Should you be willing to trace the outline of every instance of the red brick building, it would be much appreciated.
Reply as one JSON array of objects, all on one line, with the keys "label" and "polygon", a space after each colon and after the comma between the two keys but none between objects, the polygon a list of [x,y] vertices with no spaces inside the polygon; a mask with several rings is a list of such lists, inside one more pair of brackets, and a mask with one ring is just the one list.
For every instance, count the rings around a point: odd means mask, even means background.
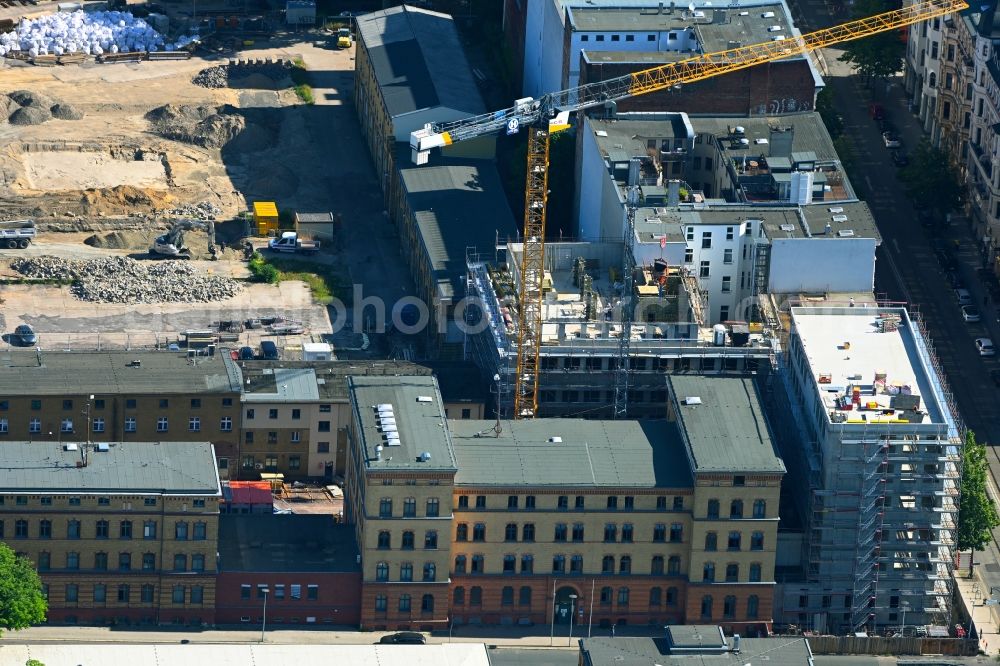
[{"label": "red brick building", "polygon": [[216,583],[216,625],[262,624],[266,596],[268,626],[315,624],[357,626],[360,621],[361,597],[361,579],[357,548],[352,528],[336,523],[332,515],[220,515],[219,572]]}]

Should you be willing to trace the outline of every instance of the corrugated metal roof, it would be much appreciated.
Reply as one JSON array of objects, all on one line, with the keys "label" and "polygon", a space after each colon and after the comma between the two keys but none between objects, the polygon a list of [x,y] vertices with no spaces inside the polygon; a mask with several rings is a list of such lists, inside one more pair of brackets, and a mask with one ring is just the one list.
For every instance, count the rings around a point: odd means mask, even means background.
[{"label": "corrugated metal roof", "polygon": [[109,443],[108,450],[100,452],[92,450],[87,454],[88,465],[78,468],[84,443],[77,443],[75,452],[63,450],[67,443],[37,442],[5,442],[0,448],[0,492],[104,494],[119,493],[148,493],[221,495],[213,445],[206,442],[145,442]]},{"label": "corrugated metal roof", "polygon": [[667,421],[622,421],[549,418],[523,421],[503,421],[500,436],[495,436],[495,421],[473,420],[450,420],[449,424],[458,461],[457,485],[593,487],[652,487],[683,488],[691,486],[692,480],[682,443],[675,426]]},{"label": "corrugated metal roof", "polygon": [[452,20],[448,15],[404,5],[357,17],[359,41],[366,50],[390,115],[394,117],[415,111],[439,106],[467,112],[471,115],[486,112]]},{"label": "corrugated metal roof", "polygon": [[[785,473],[785,467],[777,452],[770,433],[754,381],[750,378],[684,375],[667,375],[668,389],[677,412],[677,422],[686,435],[696,472],[714,472],[751,473],[756,472]],[[698,398],[697,404],[683,404],[687,398]]]}]

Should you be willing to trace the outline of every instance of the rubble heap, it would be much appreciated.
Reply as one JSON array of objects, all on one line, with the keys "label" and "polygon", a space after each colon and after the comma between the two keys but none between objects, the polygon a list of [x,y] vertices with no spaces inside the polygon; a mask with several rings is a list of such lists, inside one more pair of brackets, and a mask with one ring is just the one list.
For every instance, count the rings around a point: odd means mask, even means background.
[{"label": "rubble heap", "polygon": [[69,260],[55,257],[43,256],[17,259],[10,264],[14,270],[28,277],[41,279],[73,281],[73,294],[82,300],[91,302],[132,304],[170,302],[208,302],[228,299],[239,293],[243,286],[237,281],[225,277],[200,275],[190,263],[183,261],[167,261],[143,262],[126,257],[112,257],[90,260]]}]

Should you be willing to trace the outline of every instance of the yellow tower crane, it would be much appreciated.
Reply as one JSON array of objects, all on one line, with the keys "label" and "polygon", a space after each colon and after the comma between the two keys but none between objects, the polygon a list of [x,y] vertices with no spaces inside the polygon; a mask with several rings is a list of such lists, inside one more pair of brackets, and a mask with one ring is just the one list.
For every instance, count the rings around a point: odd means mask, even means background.
[{"label": "yellow tower crane", "polygon": [[599,105],[706,79],[759,64],[807,53],[820,48],[904,27],[967,8],[966,0],[930,0],[809,33],[697,56],[610,79],[544,95],[540,99],[526,98],[516,100],[512,107],[458,121],[433,124],[411,133],[410,142],[413,162],[419,165],[427,163],[430,150],[468,139],[528,128],[528,140],[523,245],[520,267],[521,285],[517,318],[517,352],[513,416],[518,419],[535,417],[538,406],[538,367],[541,338],[546,216],[550,136],[570,127],[570,115]]}]

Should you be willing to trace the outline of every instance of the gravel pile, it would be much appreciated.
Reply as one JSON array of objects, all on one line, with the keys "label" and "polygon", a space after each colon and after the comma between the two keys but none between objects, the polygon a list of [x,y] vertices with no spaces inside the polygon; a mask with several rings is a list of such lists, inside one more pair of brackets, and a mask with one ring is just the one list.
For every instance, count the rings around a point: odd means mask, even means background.
[{"label": "gravel pile", "polygon": [[225,277],[200,275],[194,267],[183,261],[162,261],[140,262],[127,257],[113,257],[91,260],[70,260],[45,256],[16,259],[11,265],[15,271],[32,278],[69,280],[74,281],[73,294],[82,300],[93,302],[130,304],[170,302],[208,302],[229,299],[243,289],[239,282]]},{"label": "gravel pile", "polygon": [[38,125],[52,119],[52,115],[49,110],[40,107],[30,106],[26,106],[15,110],[7,119],[10,124],[23,126]]},{"label": "gravel pile", "polygon": [[78,120],[83,118],[83,113],[71,105],[63,103],[56,103],[51,107],[50,111],[53,117],[64,120]]},{"label": "gravel pile", "polygon": [[177,106],[169,104],[149,111],[146,116],[155,132],[165,138],[210,148],[221,148],[241,133],[246,126],[246,120],[231,107]]},{"label": "gravel pile", "polygon": [[26,90],[19,90],[6,94],[0,94],[0,123],[6,120],[12,124],[25,126],[30,125],[38,125],[48,121],[54,117],[65,120],[79,120],[85,115],[74,107],[43,94]]},{"label": "gravel pile", "polygon": [[224,88],[228,86],[228,66],[217,66],[202,70],[192,79],[192,83],[196,85],[212,89]]},{"label": "gravel pile", "polygon": [[222,214],[222,210],[217,206],[209,202],[200,202],[196,204],[187,204],[165,211],[167,215],[182,218],[193,218],[203,220],[217,220]]}]

